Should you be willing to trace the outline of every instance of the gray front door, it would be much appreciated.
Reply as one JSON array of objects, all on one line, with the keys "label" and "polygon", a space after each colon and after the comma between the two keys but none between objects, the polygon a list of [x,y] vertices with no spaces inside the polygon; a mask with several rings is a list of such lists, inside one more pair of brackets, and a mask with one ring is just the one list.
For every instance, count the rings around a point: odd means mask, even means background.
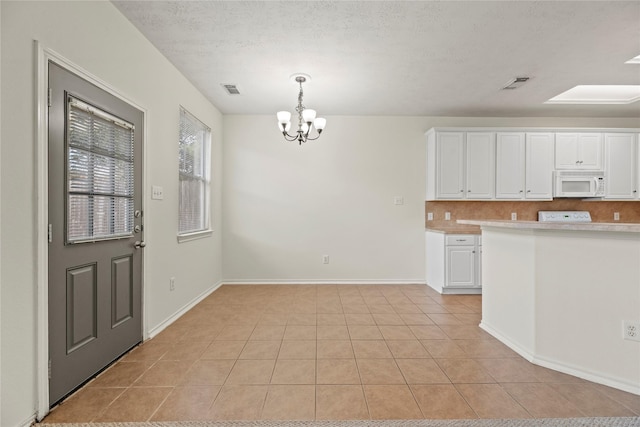
[{"label": "gray front door", "polygon": [[142,336],[141,307],[141,272],[143,239],[141,198],[143,113],[127,103],[53,63],[49,63],[49,87],[51,97],[49,111],[48,208],[49,236],[48,282],[49,292],[49,351],[50,365],[49,400],[52,406],[139,342]]}]

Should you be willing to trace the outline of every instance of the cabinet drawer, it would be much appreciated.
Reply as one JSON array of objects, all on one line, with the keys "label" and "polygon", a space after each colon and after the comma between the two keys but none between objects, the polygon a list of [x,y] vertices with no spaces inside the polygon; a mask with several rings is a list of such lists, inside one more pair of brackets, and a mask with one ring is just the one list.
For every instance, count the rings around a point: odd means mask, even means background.
[{"label": "cabinet drawer", "polygon": [[446,245],[449,246],[474,245],[475,243],[475,235],[450,235],[446,237]]}]

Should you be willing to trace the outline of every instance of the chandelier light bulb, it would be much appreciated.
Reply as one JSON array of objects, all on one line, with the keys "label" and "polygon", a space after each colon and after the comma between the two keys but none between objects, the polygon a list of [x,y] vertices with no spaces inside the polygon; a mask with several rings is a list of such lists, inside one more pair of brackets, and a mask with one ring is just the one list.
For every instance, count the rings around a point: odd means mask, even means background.
[{"label": "chandelier light bulb", "polygon": [[302,133],[306,135],[307,133],[308,135],[309,129],[310,129],[308,124],[307,123],[303,123],[301,126]]},{"label": "chandelier light bulb", "polygon": [[286,111],[279,111],[277,114],[278,121],[280,124],[284,124],[288,122],[290,122],[291,114],[290,112]]},{"label": "chandelier light bulb", "polygon": [[304,122],[307,123],[312,123],[314,120],[316,116],[316,111],[312,109],[304,109],[302,113]]},{"label": "chandelier light bulb", "polygon": [[316,118],[314,121],[314,126],[318,132],[319,133],[323,130],[326,124],[326,119],[324,118]]}]

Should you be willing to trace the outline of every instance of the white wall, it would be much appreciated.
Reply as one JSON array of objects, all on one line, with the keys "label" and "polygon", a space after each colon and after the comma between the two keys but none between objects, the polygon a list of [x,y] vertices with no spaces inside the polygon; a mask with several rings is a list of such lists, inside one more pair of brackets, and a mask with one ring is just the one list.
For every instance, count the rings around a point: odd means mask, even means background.
[{"label": "white wall", "polygon": [[[424,281],[423,273],[424,149],[422,129],[411,125],[413,118],[385,118],[329,117],[326,133],[317,141],[311,141],[300,147],[297,143],[285,142],[278,131],[275,116],[227,116],[224,123],[225,135],[224,161],[225,165],[223,201],[224,241],[223,269],[225,281]],[[394,196],[404,196],[404,205],[394,205]],[[323,254],[330,255],[330,264],[322,265]]]},{"label": "white wall", "polygon": [[[147,245],[145,252],[145,284],[146,330],[151,330],[185,305],[221,280],[221,255],[220,220],[222,115],[108,2],[22,2],[1,1],[1,89],[2,93],[1,110],[1,224],[2,238],[0,248],[2,254],[1,289],[1,335],[2,339],[1,362],[2,426],[18,426],[29,420],[37,406],[36,373],[36,265],[36,175],[35,74],[36,66],[33,40],[54,51],[108,84],[125,97],[146,110],[147,129],[146,146],[145,230]],[[176,241],[177,219],[177,145],[179,105],[184,106],[213,129],[213,214],[215,231],[213,237],[181,244]],[[150,200],[151,184],[164,186],[164,201]],[[176,276],[176,291],[169,293],[169,279]]]},{"label": "white wall", "polygon": [[[385,117],[328,117],[327,127],[320,139],[302,145],[284,140],[278,131],[274,112],[273,116],[225,116],[224,120],[223,271],[225,282],[281,282],[294,281],[329,282],[425,282],[424,209],[426,150],[424,133],[431,127],[461,126],[600,127],[638,127],[638,119],[487,118]],[[394,206],[394,196],[404,196],[404,206]],[[322,265],[322,254],[330,254],[330,265]]]}]

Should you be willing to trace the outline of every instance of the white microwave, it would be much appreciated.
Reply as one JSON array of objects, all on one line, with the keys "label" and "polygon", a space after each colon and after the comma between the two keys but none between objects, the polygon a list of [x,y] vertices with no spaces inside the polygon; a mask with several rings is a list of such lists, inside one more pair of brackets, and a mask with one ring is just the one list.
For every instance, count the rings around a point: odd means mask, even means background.
[{"label": "white microwave", "polygon": [[603,171],[556,171],[554,174],[554,197],[574,197],[579,198],[604,197],[605,193],[605,175]]}]

